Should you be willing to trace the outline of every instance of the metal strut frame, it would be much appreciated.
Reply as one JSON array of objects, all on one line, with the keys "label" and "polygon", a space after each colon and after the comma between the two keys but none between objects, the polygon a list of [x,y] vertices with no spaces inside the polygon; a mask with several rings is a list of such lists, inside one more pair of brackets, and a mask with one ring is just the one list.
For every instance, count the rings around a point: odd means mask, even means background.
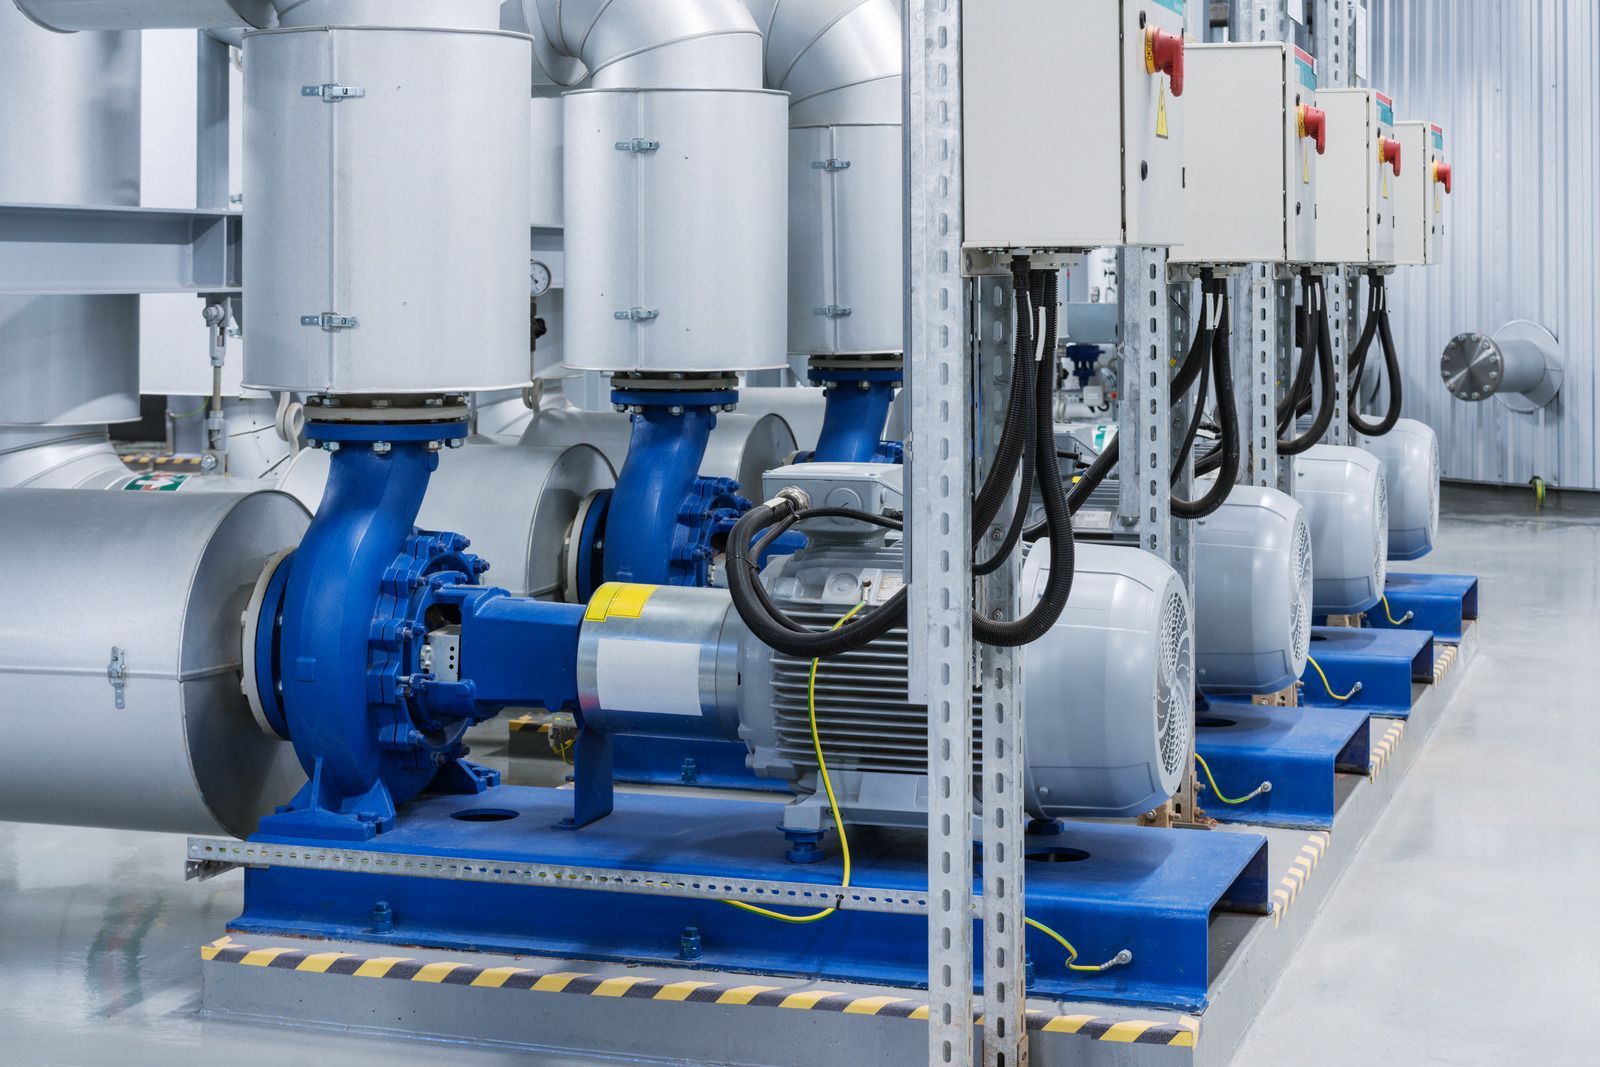
[{"label": "metal strut frame", "polygon": [[928,1060],[934,1064],[969,1064],[973,1055],[973,926],[971,662],[971,411],[960,246],[962,227],[960,0],[912,0],[904,5],[905,59],[907,357],[905,381],[910,393],[907,558],[910,593],[908,623],[910,657],[926,669],[912,674],[912,700],[927,701],[929,726],[928,923],[929,993]]},{"label": "metal strut frame", "polygon": [[[986,646],[981,649],[983,750],[982,758],[983,932],[984,1015],[983,1056],[986,1067],[1018,1067],[1027,1063],[1027,1033],[1025,1023],[1025,930],[1023,926],[1025,826],[1021,792],[1024,773],[1021,656],[1018,649]],[[1016,307],[1007,278],[987,276],[973,279],[973,396],[979,397],[979,455],[992,456],[1004,423]],[[1014,618],[1020,610],[1019,585],[1022,553],[1018,550],[980,586],[980,608],[992,618]],[[1013,491],[982,538],[984,556],[996,550],[1003,539],[1017,497]],[[1055,360],[1054,352],[1045,352],[1041,358]]]},{"label": "metal strut frame", "polygon": [[1118,434],[1122,442],[1119,466],[1119,524],[1137,535],[1139,546],[1171,563],[1173,559],[1170,482],[1172,443],[1169,391],[1172,324],[1167,311],[1166,249],[1129,247],[1118,249],[1120,343],[1123,377]]}]

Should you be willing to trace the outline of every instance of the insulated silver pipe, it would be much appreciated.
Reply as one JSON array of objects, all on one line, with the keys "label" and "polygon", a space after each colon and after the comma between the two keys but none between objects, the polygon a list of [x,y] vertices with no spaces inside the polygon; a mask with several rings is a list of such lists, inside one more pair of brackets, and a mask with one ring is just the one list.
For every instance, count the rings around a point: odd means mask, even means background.
[{"label": "insulated silver pipe", "polygon": [[502,8],[502,26],[534,35],[536,59],[553,83],[565,87],[664,89],[754,89],[762,87],[760,33],[741,0],[522,0]]},{"label": "insulated silver pipe", "polygon": [[763,35],[763,71],[765,87],[790,93],[791,125],[901,124],[902,118],[902,69],[901,18],[899,0],[743,0]]}]

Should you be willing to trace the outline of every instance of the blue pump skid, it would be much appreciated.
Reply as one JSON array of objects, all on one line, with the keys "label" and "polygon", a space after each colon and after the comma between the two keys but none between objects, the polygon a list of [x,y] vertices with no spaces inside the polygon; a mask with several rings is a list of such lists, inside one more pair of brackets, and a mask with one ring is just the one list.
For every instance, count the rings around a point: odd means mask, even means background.
[{"label": "blue pump skid", "polygon": [[[1367,613],[1367,622],[1375,629],[1401,628],[1431,631],[1436,641],[1455,644],[1462,640],[1466,623],[1478,619],[1478,577],[1471,575],[1443,575],[1389,572],[1384,593],[1389,604],[1387,616],[1381,605]],[[1396,623],[1388,622],[1391,615],[1396,619]]]},{"label": "blue pump skid", "polygon": [[1310,663],[1302,675],[1304,704],[1341,707],[1396,718],[1408,718],[1414,701],[1413,683],[1432,683],[1434,659],[1432,632],[1419,630],[1314,626],[1311,641],[1311,655],[1326,676],[1326,683]]},{"label": "blue pump skid", "polygon": [[[718,900],[621,893],[561,886],[556,878],[515,885],[400,875],[274,867],[247,869],[244,913],[229,928],[236,932],[348,939],[453,949],[682,965],[689,928],[699,932],[692,963],[706,968],[923,987],[927,978],[926,916],[845,909],[820,922],[797,926],[746,913]],[[1028,840],[1027,914],[1074,941],[1084,962],[1102,962],[1127,948],[1133,961],[1096,975],[1068,972],[1064,952],[1041,934],[1028,938],[1035,973],[1029,994],[1200,1010],[1207,1004],[1209,920],[1214,909],[1268,913],[1267,841],[1256,835],[1085,824]],[[612,816],[579,832],[554,828],[571,810],[570,792],[500,785],[474,797],[424,796],[406,808],[392,830],[367,841],[337,844],[363,853],[659,872],[837,885],[841,873],[836,853],[816,865],[786,863],[772,802],[618,794]],[[855,885],[919,893],[926,889],[926,843],[920,834],[860,829],[851,833]],[[259,835],[253,840],[316,850],[325,843]]]},{"label": "blue pump skid", "polygon": [[1262,782],[1271,782],[1271,790],[1237,804],[1224,804],[1209,793],[1200,800],[1207,815],[1220,821],[1295,828],[1332,829],[1338,801],[1337,774],[1342,773],[1367,774],[1370,756],[1369,714],[1361,709],[1263,706],[1211,697],[1209,709],[1197,714],[1196,746],[1223,790],[1235,798],[1245,795]]}]

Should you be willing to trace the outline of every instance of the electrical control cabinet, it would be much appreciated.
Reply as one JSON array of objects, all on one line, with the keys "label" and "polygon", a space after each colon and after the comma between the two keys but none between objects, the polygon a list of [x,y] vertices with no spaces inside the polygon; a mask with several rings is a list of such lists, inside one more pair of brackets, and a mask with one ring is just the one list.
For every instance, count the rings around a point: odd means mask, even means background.
[{"label": "electrical control cabinet", "polygon": [[965,208],[964,244],[980,248],[1084,249],[1115,245],[1166,246],[1183,239],[1185,0],[986,0],[962,5]]},{"label": "electrical control cabinet", "polygon": [[1170,254],[1172,261],[1194,263],[1314,262],[1316,228],[1314,215],[1320,165],[1319,148],[1326,146],[1326,133],[1318,103],[1314,59],[1303,50],[1278,42],[1192,46],[1188,51],[1187,150],[1184,201],[1186,240]]},{"label": "electrical control cabinet", "polygon": [[1394,263],[1410,265],[1434,264],[1443,260],[1445,234],[1444,203],[1453,186],[1451,168],[1444,156],[1444,133],[1441,127],[1421,121],[1396,122],[1396,138],[1400,141],[1402,161],[1421,160],[1422,166],[1404,168],[1402,176],[1395,180],[1395,206],[1396,222]]},{"label": "electrical control cabinet", "polygon": [[1421,166],[1421,159],[1407,159],[1401,142],[1397,139],[1392,101],[1382,93],[1369,88],[1324,90],[1318,97],[1328,125],[1328,146],[1317,194],[1317,260],[1326,263],[1387,265],[1395,262],[1398,179],[1405,176],[1407,169]]}]

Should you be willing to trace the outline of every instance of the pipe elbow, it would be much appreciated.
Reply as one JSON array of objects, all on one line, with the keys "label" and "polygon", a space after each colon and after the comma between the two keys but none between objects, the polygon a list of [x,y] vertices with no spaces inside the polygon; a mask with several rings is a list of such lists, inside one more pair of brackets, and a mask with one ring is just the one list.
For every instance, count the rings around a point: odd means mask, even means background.
[{"label": "pipe elbow", "polygon": [[763,35],[763,70],[766,87],[791,94],[791,125],[901,124],[901,14],[897,0],[744,0]]},{"label": "pipe elbow", "polygon": [[522,0],[524,24],[534,33],[536,57],[554,82],[570,88],[586,82],[597,88],[664,88],[745,89],[761,87],[761,39],[759,30],[741,0]]}]

